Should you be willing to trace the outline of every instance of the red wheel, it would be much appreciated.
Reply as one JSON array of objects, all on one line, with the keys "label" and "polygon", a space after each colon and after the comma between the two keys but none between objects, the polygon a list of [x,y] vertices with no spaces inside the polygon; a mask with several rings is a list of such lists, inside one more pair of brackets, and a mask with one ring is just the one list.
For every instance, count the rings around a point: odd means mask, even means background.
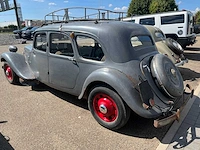
[{"label": "red wheel", "polygon": [[7,79],[9,83],[14,84],[20,83],[19,82],[19,78],[15,73],[7,62],[5,62],[4,65],[4,71],[6,78]]},{"label": "red wheel", "polygon": [[93,107],[95,112],[98,116],[99,117],[106,122],[110,122],[115,121],[116,117],[117,119],[118,114],[118,110],[117,106],[115,102],[112,98],[107,95],[102,93],[98,93],[93,99]]},{"label": "red wheel", "polygon": [[130,114],[130,108],[125,104],[117,93],[110,89],[105,87],[97,87],[92,90],[89,95],[88,104],[90,110],[93,116],[99,124],[100,124],[105,127],[110,129],[115,130],[120,128],[126,124],[129,118]]}]

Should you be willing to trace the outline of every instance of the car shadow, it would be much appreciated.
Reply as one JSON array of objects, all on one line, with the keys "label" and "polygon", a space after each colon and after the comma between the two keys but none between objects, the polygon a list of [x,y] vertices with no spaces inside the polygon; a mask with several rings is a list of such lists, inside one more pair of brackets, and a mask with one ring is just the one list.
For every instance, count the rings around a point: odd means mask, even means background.
[{"label": "car shadow", "polygon": [[144,118],[140,116],[139,116],[133,112],[132,112],[129,120],[125,126],[117,131],[119,133],[130,136],[141,138],[152,139],[156,137],[159,141],[162,141],[163,138],[171,126],[171,124],[168,125],[163,127],[157,128],[156,129],[153,125],[154,123],[154,119],[150,119]]},{"label": "car shadow", "polygon": [[64,92],[54,89],[44,84],[40,84],[38,87],[38,85],[36,86],[32,86],[32,90],[40,92],[44,91],[48,91],[54,95],[65,101],[75,105],[84,109],[89,110],[88,108],[87,101],[83,99],[79,100],[78,97],[74,96]]},{"label": "car shadow", "polygon": [[198,47],[186,47],[185,51],[189,50],[196,51],[200,51],[200,48]]},{"label": "car shadow", "polygon": [[179,67],[179,70],[181,74],[184,81],[189,80],[193,81],[197,79],[198,78],[200,78],[200,73],[194,71],[188,68],[185,68]]},{"label": "car shadow", "polygon": [[187,51],[188,52],[184,52],[184,55],[187,59],[196,61],[200,61],[200,53],[191,52]]},{"label": "car shadow", "polygon": [[[155,128],[153,125],[154,120],[152,119],[148,119],[141,117],[133,112],[132,112],[129,120],[126,125],[122,128],[118,130],[114,131],[115,132],[126,135],[135,137],[151,139],[155,137],[159,140],[161,141],[164,136],[168,130],[171,125],[168,125],[164,127],[159,128]],[[43,86],[36,89],[32,89],[38,91],[48,91],[54,95],[65,101],[89,111],[87,101],[86,99],[82,99],[80,100],[75,96],[65,93],[49,87],[45,85],[41,85]]]},{"label": "car shadow", "polygon": [[[7,136],[2,135],[1,131],[0,134],[0,150],[14,150],[14,149],[9,143],[10,138]],[[7,123],[7,121],[0,121],[0,124]]]},{"label": "car shadow", "polygon": [[[200,111],[199,107],[200,103],[200,98],[196,96],[194,96],[195,100],[190,109],[188,113],[184,119],[182,123],[177,131],[175,135],[171,141],[162,141],[163,144],[169,144],[171,145],[173,149],[182,149],[189,145],[193,143],[195,144],[195,140],[196,141],[199,141],[200,137],[199,134],[200,122],[199,117]],[[194,144],[192,147],[196,149],[198,147],[194,147]],[[198,146],[198,142],[197,143]]]}]

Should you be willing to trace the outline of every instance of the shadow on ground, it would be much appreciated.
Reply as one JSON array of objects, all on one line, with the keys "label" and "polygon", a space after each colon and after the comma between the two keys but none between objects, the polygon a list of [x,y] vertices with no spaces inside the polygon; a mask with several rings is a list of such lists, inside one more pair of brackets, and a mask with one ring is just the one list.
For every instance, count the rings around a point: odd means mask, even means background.
[{"label": "shadow on ground", "polygon": [[[172,125],[168,125],[164,127],[158,128],[158,129],[153,126],[154,120],[152,119],[147,119],[139,116],[133,112],[132,112],[129,120],[126,125],[122,128],[113,132],[118,132],[118,133],[130,136],[142,138],[151,139],[155,137],[159,140],[161,141],[170,127]],[[87,103],[87,100],[83,99],[80,100],[76,97],[60,91],[54,89],[44,85],[40,86],[42,87],[32,88],[35,91],[41,92],[42,91],[48,91],[61,99],[74,105],[80,107],[89,111]]]},{"label": "shadow on ground", "polygon": [[184,68],[180,67],[179,69],[181,73],[182,77],[184,81],[189,80],[194,81],[192,80],[196,80],[200,78],[200,73],[194,71],[188,68]]},{"label": "shadow on ground", "polygon": [[193,47],[188,47],[184,50],[187,51],[200,51],[200,47],[196,47],[192,46]]},{"label": "shadow on ground", "polygon": [[189,149],[193,147],[195,149],[197,149],[198,148],[194,146],[195,145],[199,147],[200,142],[199,141],[200,137],[197,135],[199,135],[200,123],[200,117],[199,115],[200,111],[199,107],[200,103],[200,101],[199,97],[194,96],[195,100],[187,115],[183,121],[176,134],[173,138],[171,142],[167,143],[166,141],[164,144],[170,144],[173,149],[182,149],[191,144],[194,144],[193,146],[189,148]]},{"label": "shadow on ground", "polygon": [[200,61],[200,53],[196,53],[191,51],[192,52],[188,51],[184,53],[184,55],[187,59],[196,61]]},{"label": "shadow on ground", "polygon": [[[2,135],[1,131],[0,133],[0,150],[14,150],[14,148],[10,145],[8,141],[10,140],[9,137]],[[0,121],[0,124],[7,123],[7,121]]]}]

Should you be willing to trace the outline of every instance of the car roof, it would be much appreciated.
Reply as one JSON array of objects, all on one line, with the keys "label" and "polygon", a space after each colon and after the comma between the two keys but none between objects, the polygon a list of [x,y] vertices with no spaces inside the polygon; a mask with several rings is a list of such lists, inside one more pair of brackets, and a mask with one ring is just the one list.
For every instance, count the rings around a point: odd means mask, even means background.
[{"label": "car roof", "polygon": [[[109,55],[114,62],[125,62],[133,59],[133,57],[138,58],[138,54],[134,54],[134,57],[133,54],[133,48],[130,41],[131,37],[138,35],[146,35],[151,37],[151,36],[147,29],[143,26],[139,24],[129,23],[131,22],[113,21],[72,21],[74,22],[63,23],[59,23],[49,24],[37,29],[36,32],[45,31],[59,31],[60,27],[63,32],[67,32],[67,31],[71,32],[89,34],[93,36],[98,40],[104,45],[104,49],[109,53]],[[147,53],[149,52],[144,52]]]},{"label": "car roof", "polygon": [[136,35],[139,34],[139,35],[144,34],[148,34],[144,28],[141,25],[130,23],[119,21],[74,21],[66,23],[61,23],[49,24],[40,28],[36,31],[43,30],[59,30],[62,25],[62,31],[69,31],[84,32],[93,33],[95,36],[99,31],[106,32],[115,31],[117,30],[118,32],[123,31],[134,30]]}]

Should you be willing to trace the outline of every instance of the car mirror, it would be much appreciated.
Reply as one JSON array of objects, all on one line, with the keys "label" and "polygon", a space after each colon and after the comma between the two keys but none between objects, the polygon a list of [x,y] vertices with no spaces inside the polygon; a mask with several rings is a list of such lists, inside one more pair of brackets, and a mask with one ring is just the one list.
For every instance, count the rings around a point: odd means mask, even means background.
[{"label": "car mirror", "polygon": [[18,48],[15,46],[11,45],[10,47],[9,45],[9,51],[12,52],[17,52]]}]

